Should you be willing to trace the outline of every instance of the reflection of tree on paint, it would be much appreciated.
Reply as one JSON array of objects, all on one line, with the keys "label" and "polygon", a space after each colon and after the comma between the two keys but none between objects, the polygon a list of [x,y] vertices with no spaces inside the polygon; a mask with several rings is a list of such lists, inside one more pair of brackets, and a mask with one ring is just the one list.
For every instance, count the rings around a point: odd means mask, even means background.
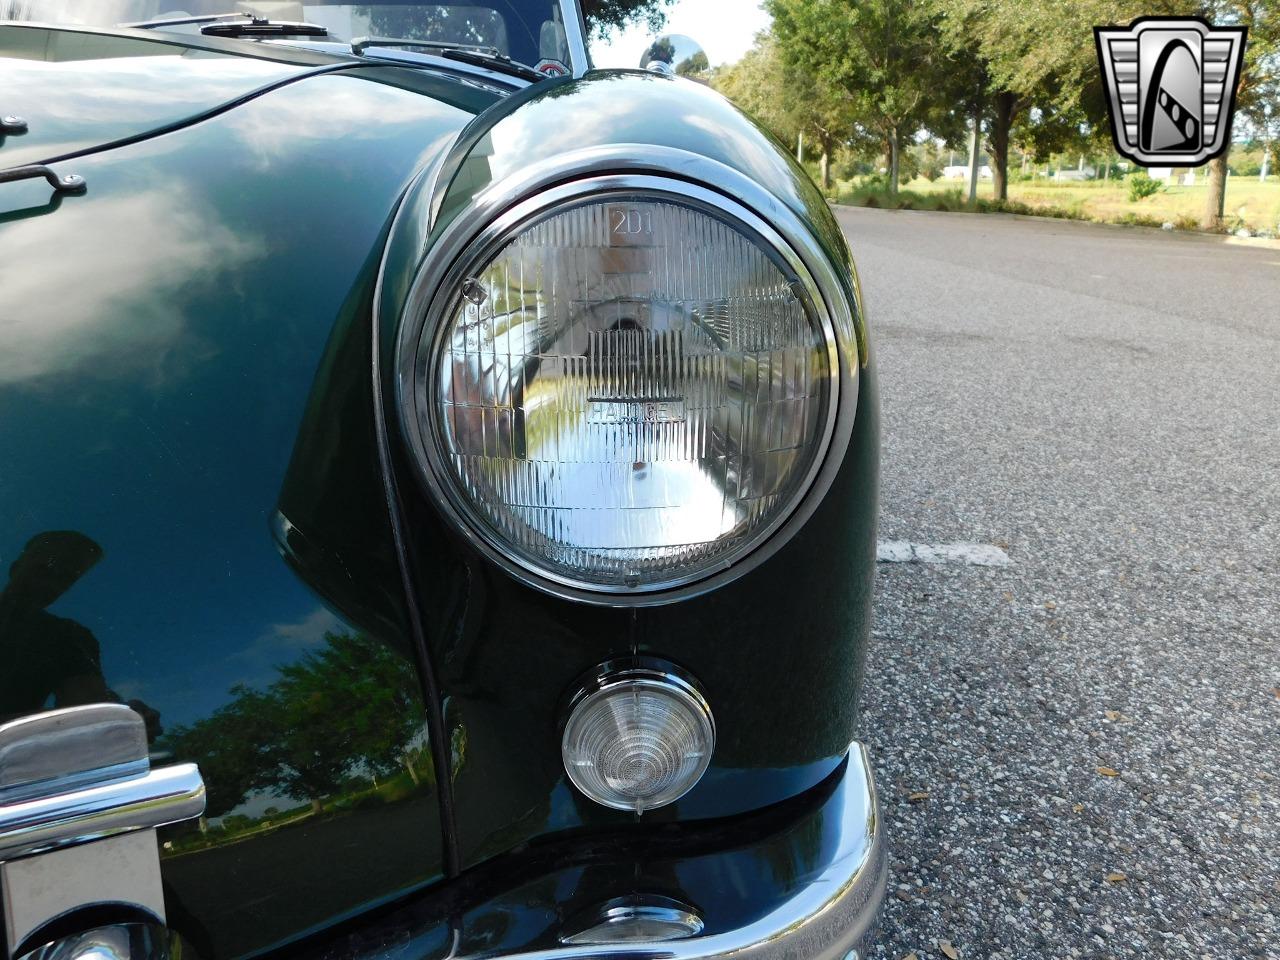
[{"label": "reflection of tree on paint", "polygon": [[642,66],[647,66],[648,63],[659,62],[670,65],[674,63],[676,53],[673,41],[670,37],[665,36],[657,39],[653,42],[642,57]]},{"label": "reflection of tree on paint", "polygon": [[329,633],[321,650],[279,669],[280,677],[263,692],[240,687],[232,689],[233,700],[207,718],[174,731],[166,740],[178,757],[199,763],[208,787],[208,817],[219,817],[242,803],[251,791],[265,791],[308,801],[317,813],[324,798],[339,793],[351,776],[389,777],[403,768],[417,784],[419,775],[413,764],[414,743],[425,729],[414,666],[385,645],[362,636]]},{"label": "reflection of tree on paint", "polygon": [[[45,531],[31,538],[9,568],[9,579],[0,595],[0,681],[0,721],[48,709],[100,702],[121,702],[122,698],[109,688],[102,672],[99,645],[91,631],[76,621],[52,614],[48,609],[103,558],[103,548],[85,534],[69,531]],[[145,719],[150,740],[160,734],[159,714],[137,700],[128,704]]]},{"label": "reflection of tree on paint", "polygon": [[493,47],[504,53],[509,52],[506,25],[497,11],[482,7],[430,5],[364,7],[362,11],[369,17],[370,31],[377,36]]},{"label": "reflection of tree on paint", "polygon": [[213,818],[222,816],[240,804],[252,790],[269,788],[274,782],[273,770],[275,763],[269,752],[272,742],[266,732],[271,731],[273,707],[267,694],[237,686],[230,691],[234,699],[203,720],[191,725],[174,729],[164,740],[180,759],[196,761],[206,784],[206,816]]},{"label": "reflection of tree on paint", "polygon": [[705,73],[709,68],[709,61],[705,51],[699,50],[677,63],[675,70],[676,74],[680,76],[690,76]]}]

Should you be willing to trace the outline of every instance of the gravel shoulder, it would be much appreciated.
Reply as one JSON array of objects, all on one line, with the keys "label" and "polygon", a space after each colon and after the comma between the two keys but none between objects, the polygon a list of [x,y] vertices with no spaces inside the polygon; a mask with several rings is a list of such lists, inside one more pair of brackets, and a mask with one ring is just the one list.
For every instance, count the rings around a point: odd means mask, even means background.
[{"label": "gravel shoulder", "polygon": [[1011,567],[880,563],[877,613],[865,687],[862,732],[875,760],[894,861],[880,957],[965,957],[1071,957],[1280,958],[1280,351],[1280,250],[1223,244],[1212,239],[1018,218],[839,208],[862,278],[885,410],[881,539],[995,544],[1013,560]]}]

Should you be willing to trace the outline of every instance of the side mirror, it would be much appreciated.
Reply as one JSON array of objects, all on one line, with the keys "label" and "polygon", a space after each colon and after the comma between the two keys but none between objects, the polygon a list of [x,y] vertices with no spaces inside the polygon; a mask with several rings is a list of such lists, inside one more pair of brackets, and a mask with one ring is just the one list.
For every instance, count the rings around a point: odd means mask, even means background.
[{"label": "side mirror", "polygon": [[667,34],[656,39],[644,50],[638,65],[643,69],[662,74],[696,77],[709,69],[709,60],[703,48],[695,41],[685,35],[675,34]]}]

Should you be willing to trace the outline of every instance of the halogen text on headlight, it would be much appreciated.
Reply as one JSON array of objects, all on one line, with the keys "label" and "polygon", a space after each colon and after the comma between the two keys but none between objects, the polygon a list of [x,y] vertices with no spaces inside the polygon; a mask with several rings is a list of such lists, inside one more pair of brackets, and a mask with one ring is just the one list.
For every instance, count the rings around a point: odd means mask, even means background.
[{"label": "halogen text on headlight", "polygon": [[439,323],[425,323],[416,360],[417,418],[447,495],[468,526],[500,556],[562,585],[618,593],[654,591],[682,585],[725,569],[771,535],[793,510],[813,481],[830,436],[840,376],[830,320],[813,280],[768,227],[727,200],[713,205],[666,193],[617,191],[555,206],[491,239],[442,291]]}]

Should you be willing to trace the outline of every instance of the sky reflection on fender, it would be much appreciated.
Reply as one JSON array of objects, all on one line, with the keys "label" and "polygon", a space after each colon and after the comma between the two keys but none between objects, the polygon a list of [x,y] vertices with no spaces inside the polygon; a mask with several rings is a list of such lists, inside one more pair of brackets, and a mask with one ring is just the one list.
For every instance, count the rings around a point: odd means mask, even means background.
[{"label": "sky reflection on fender", "polygon": [[[51,604],[51,613],[83,625],[100,644],[102,673],[122,700],[140,698],[161,712],[167,725],[194,721],[221,704],[234,683],[261,686],[276,677],[276,667],[319,645],[340,620],[282,560],[269,526],[311,387],[338,309],[376,245],[386,210],[369,200],[371,190],[391,197],[413,172],[415,158],[438,148],[469,116],[456,107],[384,84],[338,74],[299,82],[186,130],[75,161],[89,189],[36,216],[0,222],[0,255],[7,292],[0,316],[0,447],[7,453],[0,475],[0,563],[7,567],[41,530],[82,530],[105,549],[103,562]],[[361,138],[332,138],[331,104],[356,104],[363,96],[365,129],[383,135],[376,152]],[[0,215],[29,207],[33,188],[25,182],[0,187]],[[343,223],[317,247],[317,224]],[[316,150],[317,129],[326,132],[325,150]],[[264,177],[263,162],[278,172]]]}]

